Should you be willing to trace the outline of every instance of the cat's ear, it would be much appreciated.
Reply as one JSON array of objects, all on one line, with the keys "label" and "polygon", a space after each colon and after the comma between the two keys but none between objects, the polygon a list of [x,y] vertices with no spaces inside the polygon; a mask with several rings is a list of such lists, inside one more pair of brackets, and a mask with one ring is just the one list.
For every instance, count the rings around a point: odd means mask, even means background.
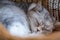
[{"label": "cat's ear", "polygon": [[36,4],[39,5],[41,6],[42,5],[42,1],[40,1]]},{"label": "cat's ear", "polygon": [[36,10],[40,10],[38,11],[42,10],[42,1],[39,1],[36,6]]},{"label": "cat's ear", "polygon": [[36,7],[36,3],[33,3],[29,6],[28,11],[29,11]]}]

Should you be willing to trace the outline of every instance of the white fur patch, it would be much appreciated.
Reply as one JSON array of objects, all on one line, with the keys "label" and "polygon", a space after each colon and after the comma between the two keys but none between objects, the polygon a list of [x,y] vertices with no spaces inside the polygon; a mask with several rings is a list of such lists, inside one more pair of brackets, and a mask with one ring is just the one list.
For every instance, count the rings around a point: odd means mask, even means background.
[{"label": "white fur patch", "polygon": [[25,26],[18,22],[14,22],[13,24],[8,26],[9,27],[8,30],[12,35],[21,36],[27,35],[29,32],[29,31]]}]

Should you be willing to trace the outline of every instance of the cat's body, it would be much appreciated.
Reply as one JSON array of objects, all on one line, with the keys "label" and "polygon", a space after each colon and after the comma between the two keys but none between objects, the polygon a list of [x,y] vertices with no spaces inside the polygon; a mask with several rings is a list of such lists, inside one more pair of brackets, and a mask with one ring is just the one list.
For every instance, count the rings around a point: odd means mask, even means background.
[{"label": "cat's body", "polygon": [[[13,35],[19,36],[23,36],[29,34],[30,33],[28,21],[25,13],[22,9],[16,6],[9,1],[7,1],[5,0],[5,3],[3,2],[1,2],[0,9],[0,22],[2,22],[3,23],[5,27],[8,31],[9,32]],[[3,1],[4,1],[4,0],[3,0]]]}]

